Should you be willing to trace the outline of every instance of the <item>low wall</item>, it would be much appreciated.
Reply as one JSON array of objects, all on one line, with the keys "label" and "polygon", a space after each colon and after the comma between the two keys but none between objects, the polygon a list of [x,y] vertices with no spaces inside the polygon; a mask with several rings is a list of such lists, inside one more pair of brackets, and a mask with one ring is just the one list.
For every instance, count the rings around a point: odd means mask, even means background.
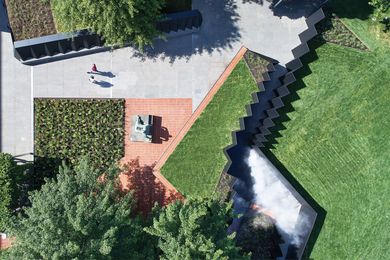
[{"label": "low wall", "polygon": [[[82,30],[72,33],[62,33],[24,40],[18,41],[14,41],[14,54],[17,59],[23,62],[56,56],[70,54],[70,56],[76,52],[91,50],[98,48],[105,48],[104,45],[104,39],[97,34],[86,30]],[[174,32],[196,29],[200,28],[202,21],[202,14],[197,10],[168,14],[166,16],[162,21],[158,22],[156,26],[158,30],[166,34]]]}]

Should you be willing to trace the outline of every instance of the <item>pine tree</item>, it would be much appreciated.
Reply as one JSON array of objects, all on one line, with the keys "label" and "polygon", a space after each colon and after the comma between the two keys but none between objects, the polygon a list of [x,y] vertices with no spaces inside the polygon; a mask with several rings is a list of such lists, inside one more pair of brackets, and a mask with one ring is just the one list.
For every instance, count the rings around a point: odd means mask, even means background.
[{"label": "pine tree", "polygon": [[161,250],[160,258],[172,260],[175,259],[240,259],[245,257],[240,254],[240,249],[235,246],[234,234],[227,236],[227,231],[228,223],[232,216],[232,209],[230,204],[222,203],[216,200],[210,199],[189,199],[184,202],[176,202],[160,210],[153,221],[153,226],[145,228],[147,232],[159,238],[159,247]]},{"label": "pine tree", "polygon": [[88,29],[102,36],[106,45],[117,44],[121,45],[131,42],[137,45],[141,48],[146,45],[150,45],[155,37],[160,34],[156,28],[156,23],[161,17],[161,10],[165,1],[157,0],[103,0],[99,1],[83,0],[50,0],[51,5],[58,31],[69,32],[82,29]]},{"label": "pine tree", "polygon": [[[32,206],[24,210],[24,216],[20,215],[14,219],[14,223],[11,227],[11,235],[15,236],[15,242],[10,250],[10,259],[131,259],[137,259],[154,258],[154,247],[149,235],[145,233],[140,219],[130,217],[132,202],[132,194],[122,194],[117,190],[118,170],[112,168],[103,174],[89,166],[89,161],[84,157],[73,171],[65,165],[62,166],[56,179],[46,179],[46,184],[42,186],[41,190],[33,192],[30,198]],[[149,243],[149,247],[144,245]]]}]

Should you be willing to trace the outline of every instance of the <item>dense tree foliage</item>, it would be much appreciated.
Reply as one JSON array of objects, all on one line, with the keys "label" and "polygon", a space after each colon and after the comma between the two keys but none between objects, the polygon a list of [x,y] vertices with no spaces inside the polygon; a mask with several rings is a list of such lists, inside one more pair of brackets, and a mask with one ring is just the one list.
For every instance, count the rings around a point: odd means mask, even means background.
[{"label": "dense tree foliage", "polygon": [[252,253],[252,259],[274,259],[277,257],[282,256],[279,245],[282,241],[281,237],[278,233],[272,219],[266,215],[262,214],[249,214],[242,218],[240,227],[239,231],[237,235],[237,244],[242,247],[244,252]]},{"label": "dense tree foliage", "polygon": [[60,31],[68,32],[80,29],[89,29],[103,36],[106,44],[122,44],[132,42],[141,47],[151,44],[154,37],[156,37],[159,33],[155,26],[157,21],[161,18],[161,10],[165,1],[157,0],[104,0],[100,1],[80,0],[49,0],[51,4],[54,16],[57,26]]},{"label": "dense tree foliage", "polygon": [[245,258],[240,253],[240,249],[235,245],[234,234],[229,236],[227,234],[228,223],[232,216],[232,210],[231,205],[210,199],[188,199],[187,201],[174,203],[160,210],[154,219],[153,226],[144,229],[149,233],[159,238],[159,247],[161,250],[160,259],[238,259]]},{"label": "dense tree foliage", "polygon": [[15,168],[16,164],[13,159],[13,157],[9,154],[4,153],[0,153],[0,232],[5,231],[7,222],[11,214],[11,206],[13,194],[13,183],[12,170]]},{"label": "dense tree foliage", "polygon": [[112,168],[104,173],[104,178],[100,172],[91,167],[87,159],[82,159],[78,165],[72,170],[65,165],[61,166],[57,179],[47,179],[40,191],[36,191],[31,194],[30,199],[32,206],[25,209],[24,216],[15,217],[9,232],[16,238],[14,246],[9,250],[10,259],[141,259],[154,259],[154,253],[153,238],[144,232],[141,220],[135,217],[130,217],[132,201],[131,193],[123,194],[116,188],[118,184],[117,170]]},{"label": "dense tree foliage", "polygon": [[385,32],[390,30],[390,1],[388,0],[369,0],[369,4],[374,7],[374,12],[373,16],[374,20],[375,20],[383,24],[383,28]]}]

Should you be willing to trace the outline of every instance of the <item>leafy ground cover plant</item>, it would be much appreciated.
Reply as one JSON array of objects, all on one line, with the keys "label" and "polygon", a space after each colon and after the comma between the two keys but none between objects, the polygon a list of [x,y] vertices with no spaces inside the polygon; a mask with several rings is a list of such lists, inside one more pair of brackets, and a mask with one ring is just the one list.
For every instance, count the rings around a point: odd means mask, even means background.
[{"label": "leafy ground cover plant", "polygon": [[21,40],[33,38],[57,33],[51,10],[50,3],[40,0],[6,0],[7,11],[8,13],[10,26],[11,26],[13,34],[15,40]]},{"label": "leafy ground cover plant", "polygon": [[244,54],[244,59],[250,69],[251,72],[257,84],[264,80],[263,76],[263,72],[264,73],[268,71],[267,66],[270,63],[260,55],[256,53],[249,50]]},{"label": "leafy ground cover plant", "polygon": [[71,163],[75,163],[81,155],[89,155],[91,159],[91,163],[96,167],[106,167],[122,158],[124,153],[124,131],[123,127],[124,117],[124,100],[73,99],[35,99],[34,103],[35,109],[34,113],[35,121],[35,151],[36,161],[40,170],[51,171],[57,166],[60,161],[65,159]]}]

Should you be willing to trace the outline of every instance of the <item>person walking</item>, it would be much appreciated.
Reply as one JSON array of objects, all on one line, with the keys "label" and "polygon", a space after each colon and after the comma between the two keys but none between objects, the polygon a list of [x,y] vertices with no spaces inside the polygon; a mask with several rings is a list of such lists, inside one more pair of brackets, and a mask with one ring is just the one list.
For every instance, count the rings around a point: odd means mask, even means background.
[{"label": "person walking", "polygon": [[89,81],[92,83],[96,83],[97,82],[94,77],[94,76],[91,75],[89,78]]},{"label": "person walking", "polygon": [[98,72],[96,64],[93,64],[91,71],[93,73],[94,73]]}]

